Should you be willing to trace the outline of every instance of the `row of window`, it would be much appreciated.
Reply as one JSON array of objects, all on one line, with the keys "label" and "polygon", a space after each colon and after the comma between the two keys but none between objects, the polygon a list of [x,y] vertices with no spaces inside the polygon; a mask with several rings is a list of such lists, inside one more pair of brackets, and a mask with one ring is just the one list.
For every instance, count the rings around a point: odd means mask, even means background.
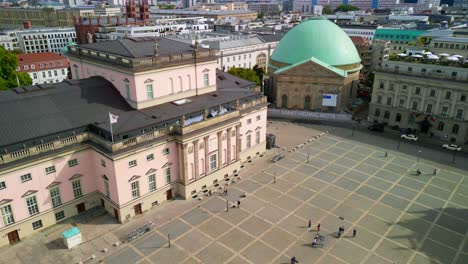
[{"label": "row of window", "polygon": [[[54,76],[54,77],[58,77],[58,72],[57,70],[53,70],[53,76],[52,75],[52,71],[47,71],[47,74],[48,78],[51,78]],[[38,75],[35,71],[33,74],[33,79],[38,79]],[[46,76],[46,72],[44,70],[42,73],[41,71],[42,77],[43,78],[47,78]],[[66,75],[65,69],[61,69],[61,72],[62,76]]]},{"label": "row of window", "polygon": [[[45,65],[46,68],[53,66],[51,67],[55,67],[56,65],[55,61],[50,63],[41,63],[39,64],[39,68],[43,69]],[[28,68],[35,69],[35,64],[31,64],[30,66],[26,65],[23,65],[23,69],[26,70],[30,69]],[[57,61],[59,62],[57,63],[59,66],[63,66],[65,64],[61,61]]]},{"label": "row of window", "polygon": [[[20,178],[21,183],[27,182],[32,180],[32,176],[31,173],[26,173],[28,174],[21,175]],[[57,172],[55,166],[50,166],[45,168],[45,173],[46,175],[49,174]],[[73,159],[68,161],[68,165],[69,167],[73,167],[78,165],[78,163],[77,159]],[[5,182],[6,181],[1,181],[0,184],[0,190],[3,189],[5,189],[7,186]]]},{"label": "row of window", "polygon": [[[451,100],[452,98],[452,92],[450,91],[446,91],[445,94],[444,99]],[[466,94],[461,94],[458,101],[465,102],[467,98]],[[421,87],[416,87],[414,90],[414,94],[417,95],[421,95]],[[429,97],[435,97],[436,95],[436,91],[435,89],[431,89],[429,93]],[[395,88],[393,83],[390,83],[390,84],[387,90],[390,91],[394,91],[394,87]],[[379,87],[380,89],[384,89],[385,87],[385,82],[383,81],[381,81]],[[408,86],[406,85],[402,85],[401,89],[403,90],[407,90]]]},{"label": "row of window", "polygon": [[434,44],[434,48],[440,48],[451,49],[464,50],[468,50],[468,45],[461,44],[457,44],[441,43],[435,42]]},{"label": "row of window", "polygon": [[[232,61],[235,62],[236,60],[236,56],[232,56]],[[242,59],[242,55],[238,55],[238,60],[241,60]],[[247,54],[243,54],[245,55],[243,55],[244,59],[247,59]],[[230,57],[226,57],[228,63],[229,61],[230,63]],[[249,55],[249,59],[251,58],[251,54],[248,54]]]},{"label": "row of window", "polygon": [[[455,124],[452,126],[451,133],[456,135],[460,132],[459,131],[460,128],[458,124]],[[440,121],[439,122],[437,126],[437,130],[442,131],[444,131],[445,126],[444,122]],[[402,116],[399,112],[395,116],[395,122],[401,122]],[[390,117],[390,113],[389,111],[385,111],[383,117],[385,119],[389,119]],[[380,115],[380,109],[376,109],[374,115],[375,117],[379,117]],[[409,123],[413,123],[411,118],[409,118]]]},{"label": "row of window", "polygon": [[389,38],[394,39],[392,38],[399,39],[409,39],[414,40],[418,37],[415,36],[403,35],[384,34],[375,34],[375,37],[378,38]]},{"label": "row of window", "polygon": [[[0,212],[2,219],[3,223],[5,226],[13,224],[15,222],[11,205],[10,204],[0,207]],[[32,216],[39,214],[39,208],[36,196],[34,195],[26,198],[25,201],[29,215]],[[50,195],[53,207],[55,208],[62,205],[62,201],[59,186],[54,187],[50,188]],[[77,179],[72,181],[72,186],[73,190],[74,198],[80,198],[83,194],[81,184],[81,179]],[[56,220],[63,219],[65,216],[63,211],[56,213]],[[33,223],[33,228],[38,227],[36,228],[42,227],[42,222],[40,223]]]},{"label": "row of window", "polygon": [[[134,181],[130,183],[132,199],[135,199],[140,197],[140,182],[138,181]],[[156,174],[151,174],[149,175],[148,176],[148,188],[149,192],[151,192],[156,191],[157,187],[156,182]],[[165,181],[166,185],[171,183],[171,170],[169,167],[164,169],[164,173]],[[105,187],[106,190],[106,196],[109,197],[108,188]],[[108,186],[107,180],[105,180],[105,186],[107,185]]]},{"label": "row of window", "polygon": [[[137,160],[130,160],[128,164],[129,168],[131,168],[137,166]],[[146,155],[146,160],[149,161],[155,160],[154,159],[154,155],[153,153]],[[165,148],[162,150],[162,154],[165,155],[171,154],[169,148]],[[104,165],[103,165],[105,168],[105,161],[101,160],[101,163],[104,162]]]}]

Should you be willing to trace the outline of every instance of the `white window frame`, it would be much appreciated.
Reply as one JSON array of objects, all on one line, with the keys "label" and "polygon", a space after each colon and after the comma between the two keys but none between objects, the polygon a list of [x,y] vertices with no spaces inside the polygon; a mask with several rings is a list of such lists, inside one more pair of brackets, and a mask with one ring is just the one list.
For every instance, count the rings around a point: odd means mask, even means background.
[{"label": "white window frame", "polygon": [[81,179],[77,179],[77,180],[72,181],[72,188],[74,196],[74,198],[78,198],[82,196],[83,196],[82,188],[81,183]]},{"label": "white window frame", "polygon": [[135,160],[131,160],[130,162],[129,160],[128,166],[129,164],[129,168],[136,167],[137,165],[137,161]]},{"label": "white window frame", "polygon": [[15,223],[15,222],[12,209],[10,204],[8,204],[1,207],[0,208],[0,214],[1,214],[4,226],[7,226],[12,224]]},{"label": "white window frame", "polygon": [[110,198],[109,183],[107,179],[103,179],[104,183],[104,188],[105,196],[108,198]]},{"label": "white window frame", "polygon": [[156,191],[157,188],[156,183],[156,174],[151,174],[148,176],[149,190],[151,192]]},{"label": "white window frame", "polygon": [[136,198],[140,197],[139,182],[140,181],[133,181],[135,182],[131,182],[131,189],[132,199],[136,199]]},{"label": "white window frame", "polygon": [[26,202],[29,215],[32,216],[38,214],[39,214],[39,210],[36,196],[31,196],[26,198]]},{"label": "white window frame", "polygon": [[60,211],[55,213],[55,217],[56,221],[57,221],[61,220],[65,218],[65,214],[64,211]]},{"label": "white window frame", "polygon": [[262,131],[256,131],[256,136],[255,141],[256,145],[260,144],[260,138],[261,134],[259,133]]},{"label": "white window frame", "polygon": [[250,148],[251,146],[251,136],[249,133],[246,137],[246,148]]},{"label": "white window frame", "polygon": [[146,158],[148,162],[149,161],[154,160],[154,154],[152,153],[150,154],[148,154]]},{"label": "white window frame", "polygon": [[27,173],[27,174],[22,175],[21,174],[20,179],[22,183],[29,181],[33,180],[32,179],[32,177],[31,173]]},{"label": "white window frame", "polygon": [[52,204],[54,208],[62,205],[60,190],[58,186],[54,187],[49,190],[50,192],[50,193]]},{"label": "white window frame", "polygon": [[217,154],[215,153],[213,154],[211,154],[209,158],[209,165],[211,166],[209,166],[211,171],[216,170],[217,168]]},{"label": "white window frame", "polygon": [[162,152],[164,156],[165,155],[171,154],[170,153],[170,152],[169,148],[164,148]]},{"label": "white window frame", "polygon": [[256,121],[257,121],[261,120],[261,116],[259,115],[256,116]]},{"label": "white window frame", "polygon": [[34,222],[33,221],[32,226],[33,230],[35,230],[43,227],[42,220],[38,220]]},{"label": "white window frame", "polygon": [[203,78],[204,83],[204,87],[208,87],[209,85],[209,73],[205,73],[204,76],[204,80]]},{"label": "white window frame", "polygon": [[46,167],[45,169],[45,173],[48,174],[55,173],[56,171],[55,166],[49,166],[51,167]]},{"label": "white window frame", "polygon": [[247,125],[251,124],[252,123],[252,119],[248,118],[250,119],[247,119]]},{"label": "white window frame", "polygon": [[146,84],[146,91],[147,99],[154,99],[153,84],[149,83],[151,84]]},{"label": "white window frame", "polygon": [[72,159],[68,161],[68,165],[69,167],[73,167],[78,165],[78,163],[77,159]]},{"label": "white window frame", "polygon": [[101,165],[102,167],[106,167],[106,161],[102,159],[101,160]]},{"label": "white window frame", "polygon": [[169,166],[168,168],[166,168],[164,173],[165,173],[166,184],[170,184],[171,182],[171,171]]}]

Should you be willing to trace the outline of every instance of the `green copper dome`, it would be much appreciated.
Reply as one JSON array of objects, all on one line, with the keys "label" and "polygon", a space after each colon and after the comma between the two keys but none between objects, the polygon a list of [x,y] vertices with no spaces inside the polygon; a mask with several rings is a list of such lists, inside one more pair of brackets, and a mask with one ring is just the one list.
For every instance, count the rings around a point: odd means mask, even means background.
[{"label": "green copper dome", "polygon": [[360,63],[361,59],[352,41],[342,29],[324,17],[315,17],[307,20],[292,28],[281,40],[271,56],[272,60],[289,64],[293,64],[314,57],[332,66],[339,66]]}]

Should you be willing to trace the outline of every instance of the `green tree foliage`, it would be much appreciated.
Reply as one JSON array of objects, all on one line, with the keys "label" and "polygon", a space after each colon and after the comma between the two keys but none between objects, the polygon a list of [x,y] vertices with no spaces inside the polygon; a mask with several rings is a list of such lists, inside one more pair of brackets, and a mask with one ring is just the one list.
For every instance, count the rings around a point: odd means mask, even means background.
[{"label": "green tree foliage", "polygon": [[258,13],[257,18],[258,19],[263,19],[264,18],[264,14],[265,13],[262,12]]},{"label": "green tree foliage", "polygon": [[325,14],[332,14],[333,12],[330,6],[328,5],[327,5],[323,7],[322,13]]},{"label": "green tree foliage", "polygon": [[248,69],[232,67],[233,68],[230,68],[228,72],[243,79],[254,82],[258,85],[261,85],[261,79],[253,69]]},{"label": "green tree foliage", "polygon": [[355,11],[359,10],[359,8],[355,6],[342,4],[338,6],[334,11],[335,12],[342,12]]},{"label": "green tree foliage", "polygon": [[[8,51],[1,46],[0,47],[0,90],[6,90],[12,88],[18,87],[18,81],[19,79],[20,86],[32,85],[32,80],[28,74],[24,73],[16,72],[18,65],[18,60],[15,53]],[[18,80],[17,81],[17,76],[18,76]]]},{"label": "green tree foliage", "polygon": [[397,55],[395,52],[391,53],[389,56],[389,60],[396,60],[398,56]]}]

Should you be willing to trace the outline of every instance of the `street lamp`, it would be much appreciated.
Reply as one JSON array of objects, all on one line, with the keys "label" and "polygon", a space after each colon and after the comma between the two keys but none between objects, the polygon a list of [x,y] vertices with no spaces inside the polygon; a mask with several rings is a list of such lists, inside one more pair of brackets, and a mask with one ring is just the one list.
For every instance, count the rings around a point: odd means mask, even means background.
[{"label": "street lamp", "polygon": [[420,150],[418,150],[417,161],[417,163],[419,163],[420,155],[422,151]]}]

